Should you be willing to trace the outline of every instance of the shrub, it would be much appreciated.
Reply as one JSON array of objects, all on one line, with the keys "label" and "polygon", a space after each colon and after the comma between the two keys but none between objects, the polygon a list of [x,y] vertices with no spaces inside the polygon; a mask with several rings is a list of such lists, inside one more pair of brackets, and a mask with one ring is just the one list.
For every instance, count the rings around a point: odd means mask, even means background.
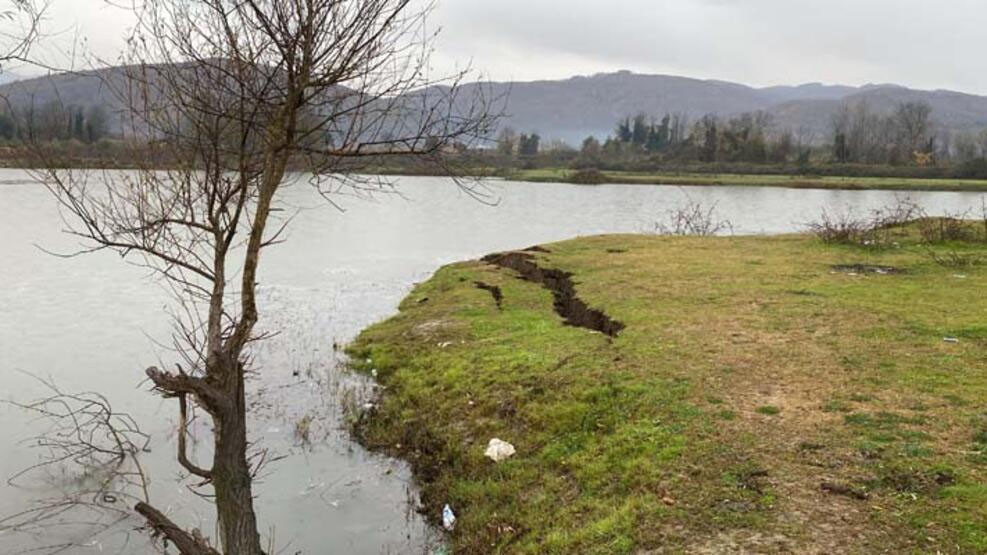
[{"label": "shrub", "polygon": [[718,219],[716,212],[717,202],[707,207],[700,202],[689,199],[684,206],[667,211],[665,220],[656,222],[654,229],[655,233],[662,235],[687,236],[711,236],[723,233],[728,231],[732,232],[733,228],[731,221]]}]

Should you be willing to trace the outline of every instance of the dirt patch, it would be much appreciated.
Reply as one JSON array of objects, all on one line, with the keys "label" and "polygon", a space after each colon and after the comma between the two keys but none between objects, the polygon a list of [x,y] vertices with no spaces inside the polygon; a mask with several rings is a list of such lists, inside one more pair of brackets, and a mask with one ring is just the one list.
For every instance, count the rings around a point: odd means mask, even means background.
[{"label": "dirt patch", "polygon": [[537,245],[524,249],[523,252],[532,252],[550,254],[552,251],[544,247]]},{"label": "dirt patch", "polygon": [[842,264],[832,266],[832,269],[836,271],[851,274],[868,274],[891,275],[897,275],[906,273],[906,269],[889,266],[862,264]]},{"label": "dirt patch", "polygon": [[606,334],[611,337],[616,337],[626,326],[622,323],[612,319],[602,311],[591,308],[576,295],[571,273],[555,269],[544,269],[537,265],[532,255],[524,252],[493,254],[483,258],[484,262],[516,271],[525,280],[540,284],[553,294],[555,311],[562,317],[567,325],[581,327]]},{"label": "dirt patch", "polygon": [[477,281],[473,284],[479,289],[484,290],[490,293],[494,300],[498,310],[502,310],[503,293],[500,286],[490,285],[480,281]]}]

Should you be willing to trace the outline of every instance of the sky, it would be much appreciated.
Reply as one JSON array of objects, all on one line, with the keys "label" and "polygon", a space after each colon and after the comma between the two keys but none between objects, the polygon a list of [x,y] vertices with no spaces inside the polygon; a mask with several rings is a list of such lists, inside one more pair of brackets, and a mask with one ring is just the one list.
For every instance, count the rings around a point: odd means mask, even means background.
[{"label": "sky", "polygon": [[[468,64],[496,82],[557,79],[625,69],[641,73],[659,73],[733,81],[756,86],[817,82],[859,85],[870,83],[895,83],[922,89],[950,89],[987,95],[987,32],[987,0],[440,0],[428,24],[441,31],[431,65],[443,72]],[[61,48],[82,41],[85,50],[111,62],[122,48],[130,17],[126,12],[106,5],[105,0],[53,0],[47,28],[54,30]],[[54,46],[45,55],[54,60]]]}]

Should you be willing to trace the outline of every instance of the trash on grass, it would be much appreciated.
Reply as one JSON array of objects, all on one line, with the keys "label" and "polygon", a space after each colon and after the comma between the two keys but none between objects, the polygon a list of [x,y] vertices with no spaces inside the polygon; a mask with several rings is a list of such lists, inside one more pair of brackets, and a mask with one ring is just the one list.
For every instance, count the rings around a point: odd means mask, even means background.
[{"label": "trash on grass", "polygon": [[943,341],[949,343],[959,343],[959,339],[957,338],[949,337],[945,337],[944,336]]},{"label": "trash on grass", "polygon": [[499,462],[513,456],[516,452],[515,447],[511,444],[496,438],[491,439],[485,452],[485,456],[489,458],[495,462]]},{"label": "trash on grass", "polygon": [[456,521],[456,517],[451,508],[447,503],[443,509],[442,516],[443,526],[446,530],[450,532],[454,530]]}]

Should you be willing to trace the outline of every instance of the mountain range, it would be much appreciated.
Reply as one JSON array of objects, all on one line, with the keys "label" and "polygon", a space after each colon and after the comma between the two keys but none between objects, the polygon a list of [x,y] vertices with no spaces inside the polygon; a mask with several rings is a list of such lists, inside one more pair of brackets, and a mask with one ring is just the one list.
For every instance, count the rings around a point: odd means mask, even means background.
[{"label": "mountain range", "polygon": [[[505,98],[503,125],[521,132],[537,132],[547,141],[559,139],[577,146],[589,134],[602,138],[612,133],[618,119],[641,113],[658,117],[667,113],[681,113],[692,119],[711,113],[723,117],[760,110],[771,113],[776,129],[790,129],[818,142],[828,141],[833,116],[843,103],[865,102],[874,112],[890,112],[903,101],[924,101],[932,106],[934,119],[940,133],[972,133],[987,129],[987,97],[944,90],[918,90],[891,84],[867,85],[858,87],[817,83],[759,88],[720,80],[705,80],[669,75],[649,75],[620,71],[558,80],[469,84],[465,87],[486,87],[489,95]],[[27,102],[42,104],[57,98],[63,103],[87,107],[94,104],[106,104],[111,110],[118,108],[102,83],[119,77],[119,67],[88,72],[40,77],[0,85],[0,94],[15,106]]]}]

